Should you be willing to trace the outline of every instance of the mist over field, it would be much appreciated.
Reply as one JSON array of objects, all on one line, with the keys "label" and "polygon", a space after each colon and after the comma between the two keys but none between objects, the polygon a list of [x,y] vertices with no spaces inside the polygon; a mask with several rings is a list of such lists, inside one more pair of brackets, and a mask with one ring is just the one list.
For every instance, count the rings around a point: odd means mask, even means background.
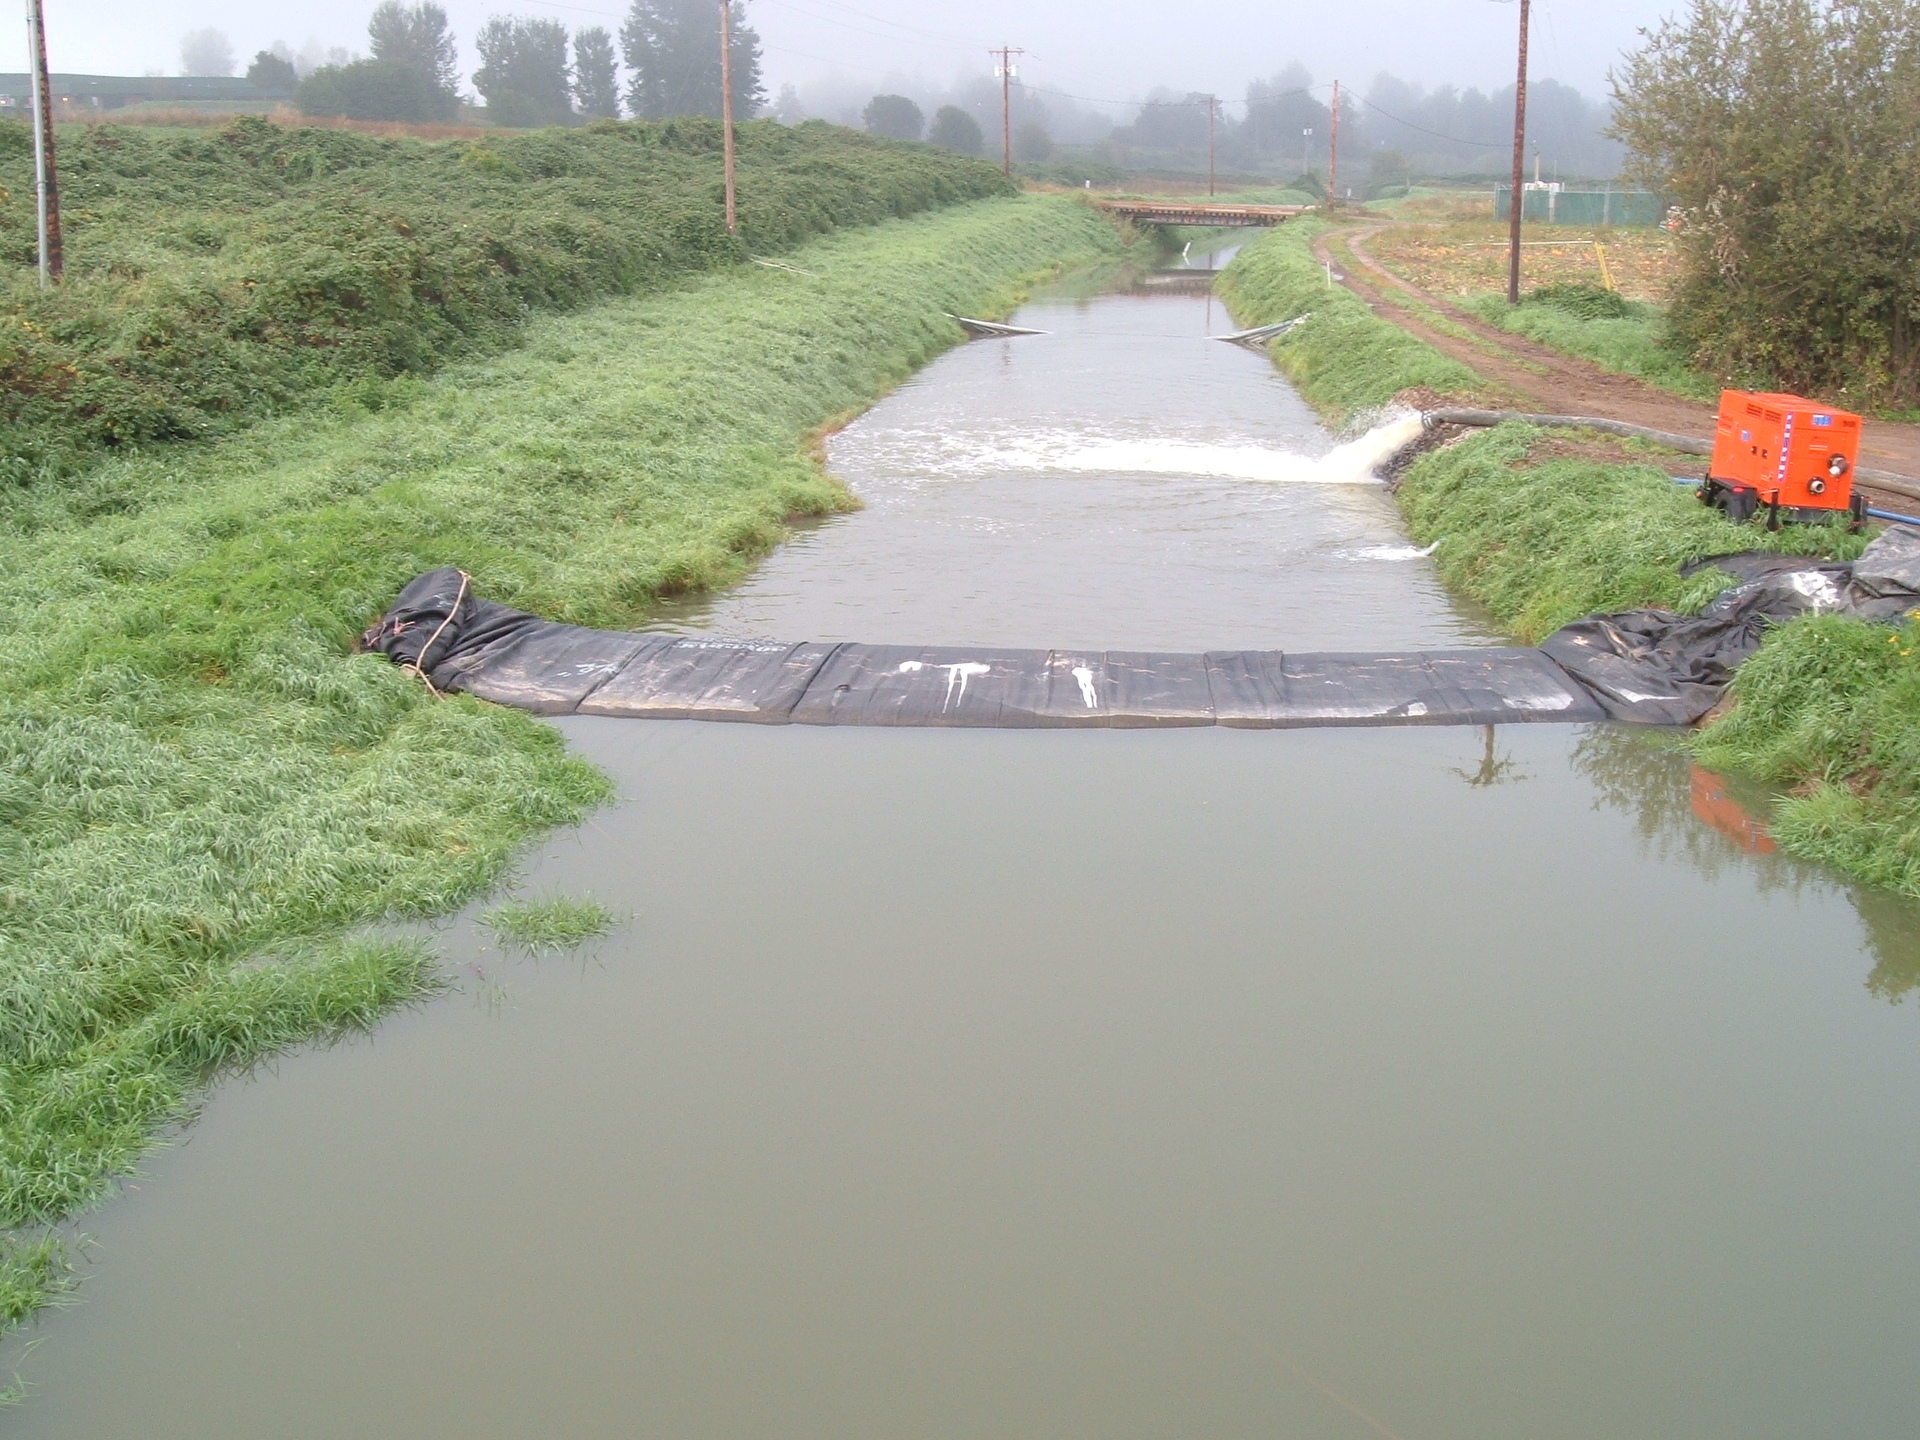
[{"label": "mist over field", "polygon": [[[769,97],[791,84],[804,96],[946,89],[992,73],[987,46],[1023,46],[1022,78],[1039,87],[1092,98],[1088,109],[1121,123],[1156,87],[1242,99],[1248,82],[1300,62],[1319,80],[1365,89],[1382,70],[1416,85],[1493,89],[1512,82],[1515,6],[1495,0],[1453,0],[1439,6],[1406,0],[1356,0],[1338,7],[1277,6],[1258,0],[1224,0],[1201,15],[1133,0],[1058,0],[1048,5],[982,0],[964,6],[882,0],[750,0],[747,17],[762,38]],[[293,50],[365,52],[368,3],[295,2],[267,7],[243,0],[50,0],[47,15],[51,65],[59,71],[112,74],[180,73],[182,37],[209,27],[227,36],[239,63],[278,40]],[[1532,72],[1601,99],[1608,71],[1635,42],[1637,30],[1675,9],[1673,0],[1623,0],[1610,6],[1535,4]],[[491,14],[516,14],[617,29],[625,7],[617,0],[564,4],[519,0],[450,0],[447,5],[466,74],[476,65],[473,37]],[[24,69],[23,26],[15,22],[0,35],[0,69]]]}]

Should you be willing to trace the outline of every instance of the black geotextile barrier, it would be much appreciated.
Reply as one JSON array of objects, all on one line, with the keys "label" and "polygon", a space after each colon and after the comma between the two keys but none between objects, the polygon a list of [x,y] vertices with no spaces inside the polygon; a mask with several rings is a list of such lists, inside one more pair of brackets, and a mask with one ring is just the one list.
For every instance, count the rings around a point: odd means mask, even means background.
[{"label": "black geotextile barrier", "polygon": [[460,691],[533,712],[808,724],[1032,728],[1226,725],[1253,728],[1349,725],[1466,724],[1603,720],[1607,712],[1538,650],[1490,648],[1390,654],[1288,654],[1272,651],[1189,654],[770,642],[594,630],[552,623],[476,597],[460,571],[448,569],[419,576],[362,643],[420,671],[439,691]]},{"label": "black geotextile barrier", "polygon": [[1685,574],[1716,566],[1739,581],[1712,601],[1697,618],[1652,609],[1586,617],[1543,640],[1540,649],[1592,692],[1613,718],[1649,724],[1692,724],[1715,706],[1740,663],[1758,649],[1769,627],[1808,613],[1848,613],[1867,620],[1898,622],[1920,605],[1920,532],[1894,526],[1873,541],[1859,560],[1850,564],[1757,552],[1712,558],[1683,568]]},{"label": "black geotextile barrier", "polygon": [[1537,650],[1499,647],[1378,654],[1298,654],[1275,651],[1183,653],[904,647],[822,642],[791,643],[595,630],[549,622],[477,597],[458,569],[432,571],[411,582],[362,644],[420,672],[433,686],[536,712],[811,724],[1031,728],[1224,725],[1250,728],[1618,720],[1661,725],[1690,724],[1710,710],[1770,625],[1820,610],[1896,621],[1920,605],[1920,533],[1897,528],[1881,536],[1854,565],[1758,553],[1708,559],[1739,581],[1694,618],[1654,609],[1588,617],[1549,636]]}]

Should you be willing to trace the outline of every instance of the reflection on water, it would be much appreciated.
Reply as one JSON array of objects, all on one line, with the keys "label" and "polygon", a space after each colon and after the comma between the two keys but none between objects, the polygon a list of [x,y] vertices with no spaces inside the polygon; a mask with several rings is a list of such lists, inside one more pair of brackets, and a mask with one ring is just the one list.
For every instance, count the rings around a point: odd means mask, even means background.
[{"label": "reflection on water", "polygon": [[[592,895],[633,922],[573,964],[504,958],[471,912],[441,931],[465,993],[391,1020],[374,1040],[301,1055],[215,1095],[201,1123],[86,1228],[100,1237],[82,1306],[50,1318],[19,1368],[37,1393],[7,1424],[16,1440],[686,1437],[1362,1440],[1787,1440],[1908,1435],[1920,1402],[1911,1338],[1920,1322],[1920,1052],[1911,1008],[1882,1004],[1915,984],[1916,909],[1734,841],[1694,812],[1687,758],[1669,737],[1606,728],[1041,732],[736,726],[569,718],[558,728],[615,778],[621,802],[526,857],[526,890]],[[1047,471],[968,461],[1048,426],[1104,443],[1254,444],[1319,458],[1333,446],[1254,355],[1203,341],[1201,302],[1116,299],[1048,313],[1062,341],[976,342],[874,411],[833,452],[871,506],[800,537],[744,589],[676,620],[878,640],[1159,645],[1472,643],[1484,633],[1446,599],[1377,490],[1173,471]]]},{"label": "reflection on water", "polygon": [[1762,893],[1781,891],[1798,897],[1811,888],[1845,894],[1860,918],[1873,964],[1865,984],[1871,993],[1896,1002],[1920,984],[1920,904],[1870,886],[1851,884],[1820,867],[1779,852],[1762,819],[1774,798],[1762,784],[1713,774],[1691,764],[1676,736],[1605,725],[1587,731],[1572,752],[1573,767],[1592,783],[1601,802],[1632,816],[1643,850],[1665,863],[1683,864],[1707,881],[1734,878]]},{"label": "reflection on water", "polygon": [[1749,853],[1766,854],[1775,852],[1778,848],[1763,822],[1750,813],[1731,792],[1733,784],[1725,777],[1696,765],[1689,768],[1690,806],[1695,816]]}]

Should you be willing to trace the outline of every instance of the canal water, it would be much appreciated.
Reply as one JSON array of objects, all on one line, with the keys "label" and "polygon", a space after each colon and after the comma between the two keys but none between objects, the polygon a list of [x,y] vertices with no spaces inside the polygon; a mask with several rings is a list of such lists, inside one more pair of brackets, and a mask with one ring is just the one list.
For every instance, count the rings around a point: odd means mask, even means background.
[{"label": "canal water", "polygon": [[[202,1120],[97,1217],[83,1304],[49,1319],[18,1368],[34,1393],[1,1424],[18,1437],[1236,1437],[1439,1440],[1910,1436],[1920,1399],[1910,1347],[1920,1308],[1920,1033],[1912,1003],[1920,934],[1912,908],[1774,854],[1727,789],[1645,734],[1595,728],[1077,732],[821,729],[567,719],[560,728],[618,780],[620,802],[528,857],[519,891],[595,895],[624,916],[614,936],[564,961],[502,955],[470,912],[441,931],[460,993],[215,1094]],[[1445,597],[1392,511],[1259,356],[1203,338],[1228,321],[1203,297],[1038,297],[1015,318],[1049,334],[957,348],[833,441],[829,457],[867,507],[807,529],[735,592],[661,615],[659,624],[798,639],[1300,649],[1483,643],[1497,637]]]}]

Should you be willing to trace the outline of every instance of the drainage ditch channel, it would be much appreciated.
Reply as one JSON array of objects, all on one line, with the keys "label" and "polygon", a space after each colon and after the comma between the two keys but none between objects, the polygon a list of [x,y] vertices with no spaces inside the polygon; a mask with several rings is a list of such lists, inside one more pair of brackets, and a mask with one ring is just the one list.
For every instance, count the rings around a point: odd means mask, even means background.
[{"label": "drainage ditch channel", "polygon": [[[626,918],[612,937],[568,960],[503,952],[473,910],[443,930],[462,988],[357,1042],[302,1054],[213,1096],[204,1116],[130,1194],[98,1215],[85,1303],[51,1318],[17,1368],[36,1393],[8,1422],[17,1437],[1033,1435],[1565,1440],[1903,1434],[1920,1401],[1906,1340],[1920,1316],[1920,1034],[1902,995],[1920,979],[1915,909],[1771,852],[1736,788],[1696,774],[1660,737],[1608,725],[1379,729],[956,729],[672,724],[569,715],[553,723],[618,780],[621,801],[527,858],[521,891],[593,895]],[[1444,592],[1384,494],[1258,355],[1205,340],[1230,326],[1215,301],[1136,285],[1131,293],[1036,298],[1012,319],[1047,334],[957,348],[828,444],[865,509],[808,526],[737,589],[663,610],[655,634],[1116,652],[1478,650],[1502,639]]]}]

